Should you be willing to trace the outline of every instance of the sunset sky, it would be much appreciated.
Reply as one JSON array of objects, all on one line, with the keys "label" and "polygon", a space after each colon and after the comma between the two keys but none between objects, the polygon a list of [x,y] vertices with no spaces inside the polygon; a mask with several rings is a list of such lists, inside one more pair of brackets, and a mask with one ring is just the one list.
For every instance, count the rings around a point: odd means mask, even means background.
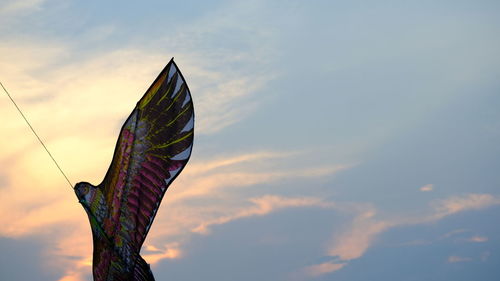
[{"label": "sunset sky", "polygon": [[[194,150],[189,164],[167,192],[141,253],[151,266],[156,280],[279,281],[355,281],[378,280],[419,281],[497,281],[500,273],[500,2],[487,0],[400,1],[261,1],[136,1],[0,0],[0,81],[8,89],[73,184],[83,181],[99,184],[110,163],[120,127],[146,89],[173,56],[192,92],[196,114]],[[89,222],[73,191],[4,93],[0,102],[0,280],[91,281],[92,242]]]}]

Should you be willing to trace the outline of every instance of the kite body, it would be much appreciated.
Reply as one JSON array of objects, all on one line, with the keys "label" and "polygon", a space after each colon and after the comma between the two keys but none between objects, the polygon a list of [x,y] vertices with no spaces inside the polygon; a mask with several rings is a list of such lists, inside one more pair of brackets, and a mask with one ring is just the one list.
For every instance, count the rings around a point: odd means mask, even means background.
[{"label": "kite body", "polygon": [[192,99],[185,80],[172,59],[159,75],[138,103],[122,127],[111,164],[102,183],[94,186],[86,182],[78,183],[75,187],[75,193],[88,215],[93,235],[93,271],[94,281],[155,281],[150,268],[139,254],[142,245],[151,226],[164,194],[171,183],[187,164],[192,150],[194,126],[194,113]]}]

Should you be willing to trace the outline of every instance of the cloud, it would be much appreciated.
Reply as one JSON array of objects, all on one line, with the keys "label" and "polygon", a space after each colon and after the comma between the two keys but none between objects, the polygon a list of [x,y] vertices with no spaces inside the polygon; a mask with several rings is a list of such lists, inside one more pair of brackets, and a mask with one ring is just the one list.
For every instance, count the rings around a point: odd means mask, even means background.
[{"label": "cloud", "polygon": [[[248,77],[237,79],[226,78],[221,78],[229,81],[220,81],[217,86],[206,90],[204,95],[196,100],[200,103],[197,107],[198,111],[197,115],[199,120],[197,125],[198,129],[201,134],[210,134],[215,133],[231,125],[240,121],[258,107],[256,101],[250,102],[244,100],[253,93],[257,92],[270,78],[252,77]],[[236,104],[240,102],[246,105]]]},{"label": "cloud", "polygon": [[342,260],[349,261],[361,257],[372,244],[377,235],[385,231],[390,227],[394,226],[395,222],[379,220],[374,219],[376,212],[373,210],[369,210],[358,215],[354,220],[348,230],[343,233],[339,236],[335,238],[335,241],[328,251],[328,255],[333,256],[337,256]]},{"label": "cloud", "polygon": [[206,221],[195,227],[192,231],[201,234],[208,234],[210,226],[224,224],[239,219],[256,216],[263,216],[275,211],[286,208],[305,207],[311,207],[330,208],[334,207],[334,204],[325,202],[318,198],[292,198],[270,195],[266,195],[258,198],[252,198],[248,201],[253,202],[253,206],[243,208],[232,214],[215,218],[209,221]]},{"label": "cloud", "polygon": [[[409,225],[415,225],[435,222],[448,216],[467,211],[483,209],[491,206],[500,204],[500,198],[494,196],[489,194],[468,194],[461,196],[453,196],[449,198],[432,202],[430,212],[419,216],[405,215],[395,216],[397,217],[381,218],[377,217],[377,212],[375,208],[371,206],[358,207],[358,213],[348,227],[342,232],[339,235],[335,234],[327,249],[327,255],[337,257],[345,263],[352,260],[362,257],[366,252],[375,242],[377,237],[382,233],[394,227]],[[473,236],[468,242],[485,242],[487,238],[479,236]],[[449,258],[449,262],[453,262],[468,261],[463,258],[453,256]],[[447,237],[466,231],[464,230],[457,230],[444,235]]]},{"label": "cloud", "polygon": [[476,235],[476,236],[471,237],[467,239],[466,240],[466,241],[476,243],[481,243],[486,242],[490,239],[487,238],[489,237],[481,236]]},{"label": "cloud", "polygon": [[433,184],[428,184],[426,185],[425,185],[419,188],[420,191],[424,192],[428,192],[433,191],[434,187]]},{"label": "cloud", "polygon": [[[178,179],[176,183],[183,186],[182,190],[174,189],[169,195],[169,202],[181,201],[203,196],[214,197],[220,197],[222,191],[227,191],[265,183],[267,184],[292,180],[309,179],[313,179],[335,174],[350,168],[354,165],[349,164],[343,165],[327,165],[323,166],[315,164],[311,164],[304,168],[302,164],[308,162],[300,152],[281,152],[257,151],[255,152],[233,155],[220,156],[209,161],[203,160],[194,160],[183,172],[183,176]],[[303,163],[295,167],[291,164],[281,164],[284,163]],[[296,160],[301,158],[301,162]]]},{"label": "cloud", "polygon": [[[150,235],[150,245],[175,242],[182,246],[189,238],[189,234],[208,234],[213,226],[224,224],[237,220],[255,216],[262,216],[288,208],[308,207],[323,208],[334,208],[333,204],[314,197],[295,197],[276,195],[268,195],[246,198],[234,192],[235,188],[249,188],[262,183],[271,184],[275,182],[286,181],[303,178],[313,179],[341,171],[345,167],[322,167],[298,170],[292,169],[275,172],[268,172],[270,164],[283,158],[292,159],[297,153],[263,152],[256,152],[216,159],[209,161],[194,162],[186,168],[185,174],[179,178],[175,185],[182,186],[182,189],[172,188],[167,195],[166,205],[160,209],[157,220]],[[263,160],[268,164],[256,169]],[[211,198],[210,205],[206,203],[207,198]],[[255,171],[249,172],[241,172],[248,169]]]},{"label": "cloud", "polygon": [[467,262],[472,261],[472,259],[468,257],[453,256],[449,256],[451,257],[448,257],[448,263],[454,263]]},{"label": "cloud", "polygon": [[163,259],[176,259],[182,257],[182,253],[179,247],[179,243],[170,243],[161,248],[161,249],[151,245],[146,245],[144,250],[142,254],[143,258],[153,265],[159,263],[157,262]]},{"label": "cloud", "polygon": [[443,238],[443,239],[451,237],[456,235],[459,234],[467,232],[469,232],[469,230],[465,229],[457,229],[452,231],[451,231],[443,235],[441,238]]},{"label": "cloud", "polygon": [[239,155],[234,155],[222,157],[208,161],[201,161],[196,163],[190,164],[189,169],[185,172],[191,175],[197,175],[204,174],[211,171],[218,169],[219,170],[223,168],[246,163],[255,163],[255,161],[263,162],[262,161],[284,158],[288,158],[297,154],[296,152],[292,153],[275,152],[265,151],[257,151],[259,152],[247,153]]},{"label": "cloud", "polygon": [[[145,90],[166,63],[165,54],[131,48],[125,48],[106,53],[94,55],[85,61],[71,60],[61,63],[61,58],[70,58],[73,51],[70,46],[33,42],[0,42],[0,53],[11,54],[0,58],[0,75],[2,81],[53,154],[58,155],[57,159],[64,167],[78,167],[78,172],[87,168],[94,169],[91,180],[99,181],[102,176],[97,173],[106,169],[121,125]],[[184,60],[192,55],[184,53],[178,56],[178,62],[186,76],[195,100],[197,118],[196,131],[198,135],[215,133],[239,121],[251,111],[248,104],[255,104],[245,99],[263,86],[265,79],[229,70],[205,69],[199,65],[208,65],[201,57],[199,61]],[[5,124],[8,134],[22,136],[15,142],[5,140],[1,142],[2,158],[14,157],[36,142],[12,104],[6,99],[0,103],[0,108],[11,122]],[[82,169],[82,159],[88,162],[97,160],[101,165],[90,164]],[[91,159],[74,154],[80,151],[85,155],[94,155]],[[78,175],[76,169],[67,173],[71,176]],[[78,147],[82,148],[78,151],[69,148]]]},{"label": "cloud", "polygon": [[347,265],[347,263],[342,263],[327,262],[323,263],[306,267],[304,270],[306,274],[312,277],[316,277],[342,269],[343,267]]},{"label": "cloud", "polygon": [[[246,198],[241,192],[235,192],[235,189],[252,188],[259,184],[270,184],[299,179],[316,179],[342,171],[350,166],[312,167],[308,169],[291,168],[273,172],[268,170],[277,170],[276,164],[282,161],[291,162],[297,157],[301,157],[300,153],[262,151],[235,155],[228,155],[209,160],[194,160],[186,169],[174,185],[183,187],[179,188],[174,187],[168,191],[164,205],[160,210],[148,238],[146,247],[161,248],[164,254],[168,248],[157,246],[159,245],[174,244],[182,254],[182,247],[190,241],[192,235],[209,235],[214,226],[230,223],[234,221],[252,217],[264,216],[284,209],[309,207],[316,208],[342,208],[316,197],[298,196],[287,196],[271,194]],[[166,257],[158,255],[155,263]]]},{"label": "cloud", "polygon": [[431,220],[436,220],[446,216],[452,215],[461,212],[471,210],[477,210],[496,205],[500,204],[500,199],[490,194],[468,194],[463,196],[454,196],[450,198],[442,200],[438,200],[433,203],[435,209],[435,213],[433,217],[427,219]]},{"label": "cloud", "polygon": [[89,280],[86,275],[81,272],[75,271],[69,271],[71,272],[67,272],[63,277],[56,281],[85,281]]},{"label": "cloud", "polygon": [[3,3],[1,8],[0,9],[0,15],[7,15],[17,13],[23,11],[36,9],[40,7],[47,0],[7,0],[6,3]]},{"label": "cloud", "polygon": [[320,167],[305,169],[274,171],[265,171],[247,172],[236,171],[216,172],[212,174],[203,175],[199,175],[195,177],[188,178],[187,176],[179,180],[182,185],[186,187],[181,191],[173,193],[170,197],[170,200],[180,200],[190,198],[210,195],[215,196],[217,192],[223,189],[232,189],[240,187],[245,187],[265,183],[270,183],[287,180],[306,178],[315,178],[334,174],[346,168],[342,166],[332,166],[328,167]]},{"label": "cloud", "polygon": [[461,237],[456,238],[454,241],[457,242],[461,242],[480,243],[486,242],[489,240],[488,237],[483,236],[479,235],[475,235],[470,237],[465,238],[465,233],[469,233],[473,232],[471,230],[463,229],[458,229],[447,233],[439,238],[444,239],[446,239],[452,237],[454,237],[462,233]]}]

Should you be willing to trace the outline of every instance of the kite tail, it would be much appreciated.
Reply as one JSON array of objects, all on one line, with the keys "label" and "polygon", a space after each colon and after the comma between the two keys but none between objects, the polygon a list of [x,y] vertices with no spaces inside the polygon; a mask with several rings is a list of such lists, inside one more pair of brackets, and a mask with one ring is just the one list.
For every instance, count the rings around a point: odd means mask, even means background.
[{"label": "kite tail", "polygon": [[140,256],[138,256],[137,259],[133,274],[134,278],[132,279],[135,281],[155,281],[154,277],[150,268],[150,265],[146,263],[146,261]]}]

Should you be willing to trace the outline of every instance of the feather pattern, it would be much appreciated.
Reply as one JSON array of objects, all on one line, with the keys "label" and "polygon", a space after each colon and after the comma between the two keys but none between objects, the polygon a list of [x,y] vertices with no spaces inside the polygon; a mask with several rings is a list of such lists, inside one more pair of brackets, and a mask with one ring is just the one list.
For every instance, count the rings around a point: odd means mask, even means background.
[{"label": "feather pattern", "polygon": [[192,150],[194,126],[194,109],[189,89],[181,73],[172,59],[162,71],[138,103],[122,127],[111,164],[102,183],[97,186],[93,186],[86,182],[78,183],[75,187],[75,191],[89,217],[94,240],[93,273],[95,281],[115,281],[119,280],[150,281],[155,280],[148,265],[140,256],[139,252],[151,226],[165,192],[171,183],[179,174],[188,162]]}]

